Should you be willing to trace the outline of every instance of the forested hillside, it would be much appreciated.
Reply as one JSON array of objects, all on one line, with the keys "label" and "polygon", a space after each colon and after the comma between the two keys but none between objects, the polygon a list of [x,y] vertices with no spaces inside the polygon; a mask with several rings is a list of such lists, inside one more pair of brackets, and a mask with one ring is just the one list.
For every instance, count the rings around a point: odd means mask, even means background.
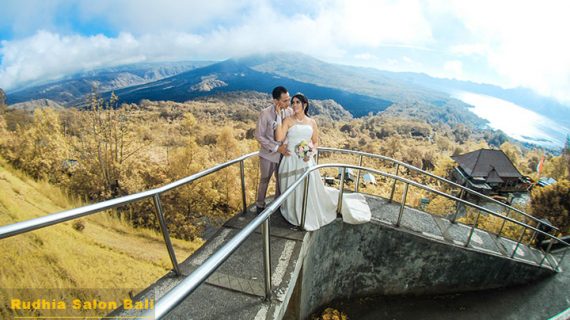
[{"label": "forested hillside", "polygon": [[[95,294],[94,288],[107,288],[112,290],[117,297],[126,297],[129,292],[136,293],[167,273],[172,268],[161,234],[153,230],[132,227],[129,222],[118,218],[116,212],[99,214],[2,240],[0,281],[0,297],[22,297],[21,289],[74,288],[85,288],[83,294],[86,299],[98,298]],[[0,225],[5,225],[80,206],[81,202],[70,198],[64,191],[46,181],[37,181],[6,163],[4,159],[0,158]],[[188,256],[203,243],[198,239],[192,242],[175,239],[174,246],[180,260]],[[5,319],[9,318],[9,305],[0,305],[0,318]],[[77,298],[77,293],[73,294],[61,289],[62,298]],[[8,304],[11,299],[1,299]]]},{"label": "forested hillside", "polygon": [[[253,135],[259,110],[271,104],[269,95],[256,92],[233,92],[182,102],[144,100],[137,104],[117,104],[115,95],[109,101],[92,94],[88,109],[64,108],[9,109],[0,102],[0,153],[3,158],[0,173],[0,224],[8,224],[92,202],[100,201],[155,188],[258,149]],[[170,268],[163,243],[156,232],[158,225],[152,201],[144,201],[121,208],[111,213],[67,223],[40,231],[4,240],[0,261],[8,262],[2,269],[1,282],[13,287],[91,287],[98,286],[144,287]],[[320,145],[368,152],[392,157],[448,178],[453,163],[449,156],[484,148],[501,148],[523,174],[538,178],[535,169],[544,152],[537,149],[528,149],[509,141],[504,134],[463,123],[463,114],[455,108],[434,109],[418,104],[397,104],[380,114],[354,118],[335,101],[311,101],[311,113],[320,125]],[[173,237],[189,241],[175,240],[180,261],[189,254],[221,224],[241,210],[239,167],[233,166],[161,196],[168,227]],[[561,182],[556,186],[532,191],[537,200],[523,209],[538,216],[547,216],[567,233],[569,225],[567,199],[570,162],[570,150],[567,145],[561,156],[547,155],[542,175],[553,177]],[[423,197],[430,201],[425,210],[435,214],[446,214],[455,210],[452,202],[417,191],[409,192],[408,205],[418,206]],[[254,158],[245,162],[247,203],[252,204],[259,179],[258,160]],[[379,178],[380,184],[366,186],[366,193],[388,196],[392,185]],[[496,232],[502,223],[493,217],[481,217],[479,225]],[[356,163],[355,157],[323,155],[321,161]],[[516,239],[521,230],[507,223],[503,234]],[[364,163],[380,170],[392,172],[393,168],[381,163]],[[468,211],[462,222],[471,223],[475,214]],[[323,175],[336,176],[335,170],[324,170]],[[437,182],[421,181],[437,188],[441,187]],[[30,252],[24,257],[17,252]],[[31,277],[21,277],[24,272]]]}]

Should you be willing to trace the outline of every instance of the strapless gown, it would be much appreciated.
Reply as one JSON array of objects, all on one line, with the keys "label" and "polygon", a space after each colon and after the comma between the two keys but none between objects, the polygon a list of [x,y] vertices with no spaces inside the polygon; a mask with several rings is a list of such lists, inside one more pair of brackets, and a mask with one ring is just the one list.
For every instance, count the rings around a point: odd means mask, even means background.
[{"label": "strapless gown", "polygon": [[[339,191],[325,186],[317,169],[309,175],[309,182],[305,228],[310,231],[315,230],[335,220],[337,216],[336,212]],[[297,124],[288,129],[287,133],[288,149],[291,155],[282,158],[279,167],[279,182],[282,193],[311,167],[317,165],[312,157],[307,163],[294,152],[295,146],[304,141],[309,142],[313,133],[312,125]],[[371,213],[365,198],[360,194],[343,193],[342,217],[344,222],[354,224],[364,223],[370,221]],[[304,181],[285,201],[281,207],[281,213],[288,222],[299,227],[301,221],[304,186]]]}]

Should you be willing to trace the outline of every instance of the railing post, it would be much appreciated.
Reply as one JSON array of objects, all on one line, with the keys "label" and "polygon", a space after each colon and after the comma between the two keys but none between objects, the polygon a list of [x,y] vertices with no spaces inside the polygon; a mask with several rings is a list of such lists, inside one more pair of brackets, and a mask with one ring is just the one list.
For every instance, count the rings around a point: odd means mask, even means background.
[{"label": "railing post", "polygon": [[[359,191],[359,184],[361,176],[361,171],[359,168],[358,173],[355,186],[355,192],[358,193]],[[360,154],[359,161],[359,166],[362,167],[363,163],[363,156],[364,155]]]},{"label": "railing post", "polygon": [[[531,243],[536,239],[537,235],[537,231],[535,230],[534,229],[533,234],[531,238],[529,243]],[[542,230],[540,228],[540,227],[542,223],[540,222],[539,221],[536,227],[536,229]]]},{"label": "railing post", "polygon": [[[503,222],[499,231],[497,235],[497,237],[500,237],[501,234],[504,226],[507,220],[505,219],[503,219]],[[510,213],[510,209],[507,209],[507,211],[505,217],[505,218],[509,218],[508,217]]]},{"label": "railing post", "polygon": [[560,272],[560,266],[562,262],[562,261],[565,257],[568,250],[570,250],[570,248],[569,247],[565,247],[564,251],[561,257],[558,262],[558,264],[555,271]]},{"label": "railing post", "polygon": [[316,155],[315,160],[317,166],[319,163],[319,157],[320,153],[318,149],[316,151]]},{"label": "railing post", "polygon": [[270,248],[270,237],[269,222],[269,218],[263,222],[262,226],[263,248],[264,273],[265,293],[265,299],[270,301],[271,297],[271,271]]},{"label": "railing post", "polygon": [[461,202],[457,201],[456,202],[456,209],[455,213],[452,218],[451,221],[451,223],[455,223],[458,215],[459,213],[460,208],[462,204]]},{"label": "railing post", "polygon": [[[461,208],[462,203],[458,201],[456,201],[456,210],[451,220],[451,223],[455,223],[458,215]],[[463,196],[463,191],[461,188],[458,197],[459,199],[463,199],[462,194]]]},{"label": "railing post", "polygon": [[517,244],[514,249],[511,255],[511,259],[512,258],[514,257],[517,250],[522,240],[527,229],[528,228],[524,227],[523,231],[520,236],[518,240]]},{"label": "railing post", "polygon": [[169,234],[164,217],[159,194],[154,194],[153,199],[161,229],[170,258],[173,265],[174,271],[177,276],[180,276],[181,274],[174,250],[171,242]]},{"label": "railing post", "polygon": [[307,175],[307,177],[305,179],[304,191],[303,195],[302,210],[301,222],[300,226],[302,230],[305,230],[306,212],[307,209],[308,193],[309,179],[310,175]]},{"label": "railing post", "polygon": [[245,182],[244,164],[244,160],[241,160],[240,163],[240,167],[241,185],[242,197],[243,211],[244,215],[246,213],[247,209]]},{"label": "railing post", "polygon": [[545,253],[544,252],[544,256],[539,265],[540,266],[542,266],[543,263],[550,251],[552,246],[553,245],[555,240],[553,239],[555,238],[550,238],[550,242]]},{"label": "railing post", "polygon": [[480,210],[477,210],[477,215],[473,225],[470,231],[470,233],[468,237],[466,242],[465,247],[468,247],[469,244],[475,229],[478,223],[478,220],[480,216]]},{"label": "railing post", "polygon": [[339,194],[338,198],[337,209],[337,215],[342,215],[342,201],[344,188],[345,174],[345,167],[341,167],[342,172],[341,177]]},{"label": "railing post", "polygon": [[[389,202],[390,203],[392,202],[393,198],[393,197],[395,190],[397,179],[394,179],[393,185],[391,191]],[[399,167],[399,163],[396,163],[396,166],[395,175],[398,176]]]},{"label": "railing post", "polygon": [[399,212],[398,218],[396,224],[397,227],[399,227],[403,214],[405,206],[407,195],[409,185],[410,184],[406,183],[404,189],[403,195],[402,196],[402,200]]}]

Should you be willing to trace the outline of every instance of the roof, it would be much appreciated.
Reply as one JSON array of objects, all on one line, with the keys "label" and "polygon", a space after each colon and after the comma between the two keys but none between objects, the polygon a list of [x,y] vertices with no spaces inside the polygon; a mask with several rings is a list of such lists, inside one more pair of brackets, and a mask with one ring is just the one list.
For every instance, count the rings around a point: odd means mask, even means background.
[{"label": "roof", "polygon": [[482,149],[464,154],[450,157],[457,162],[463,171],[472,177],[483,177],[489,182],[502,182],[504,178],[521,178],[522,176],[507,156],[501,150]]},{"label": "roof", "polygon": [[543,177],[538,180],[537,184],[544,187],[545,186],[547,186],[553,184],[557,182],[556,180],[550,177]]},{"label": "roof", "polygon": [[372,183],[375,184],[376,182],[376,180],[374,176],[368,172],[364,174],[363,177],[362,176],[364,182]]}]

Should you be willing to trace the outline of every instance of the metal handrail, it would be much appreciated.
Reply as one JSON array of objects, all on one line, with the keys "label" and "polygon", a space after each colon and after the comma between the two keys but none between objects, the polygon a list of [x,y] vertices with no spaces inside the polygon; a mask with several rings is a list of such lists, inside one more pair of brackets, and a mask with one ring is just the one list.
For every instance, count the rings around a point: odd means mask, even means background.
[{"label": "metal handrail", "polygon": [[[361,151],[323,147],[319,147],[318,151],[345,153],[359,155],[361,160],[359,162],[362,166],[362,157],[364,156],[394,162],[398,167],[403,166],[414,171],[418,172],[440,181],[444,182],[460,189],[506,208],[508,210],[512,210],[538,223],[538,225],[543,224],[557,231],[560,231],[557,227],[547,223],[521,210],[496,200],[483,194],[444,178],[398,160],[384,156]],[[357,181],[359,181],[360,175],[360,171],[359,173]]]},{"label": "metal handrail", "polygon": [[227,162],[215,166],[211,168],[192,175],[157,188],[113,199],[81,207],[63,211],[32,219],[3,226],[0,226],[0,239],[13,236],[70,220],[82,217],[105,210],[111,209],[116,207],[134,202],[157,195],[184,185],[234,164],[245,160],[258,154],[258,152],[253,152]]},{"label": "metal handrail", "polygon": [[[148,310],[146,316],[150,317],[153,316],[158,319],[165,315],[189,295],[217,269],[260,225],[268,223],[268,219],[282,204],[285,200],[304,180],[313,170],[318,169],[327,165],[312,167],[293,183],[289,188],[273,201],[255,218],[225,244],[221,247],[211,256],[207,259],[194,271],[180,283],[164,295],[161,299],[156,302],[154,311]],[[272,276],[266,274],[270,280]],[[266,246],[264,239],[264,247]]]},{"label": "metal handrail", "polygon": [[126,196],[60,212],[4,226],[0,226],[0,240],[6,238],[60,223],[89,215],[152,197],[161,230],[170,259],[173,266],[173,270],[177,275],[181,274],[164,216],[160,199],[160,194],[187,184],[239,162],[240,163],[243,209],[244,213],[247,207],[245,194],[244,169],[244,162],[245,160],[258,154],[258,152],[253,152],[221,164],[184,178],[165,185],[161,187]]},{"label": "metal handrail", "polygon": [[322,164],[311,168],[309,171],[322,168],[329,167],[349,168],[353,169],[366,171],[397,180],[406,184],[414,186],[436,194],[472,207],[476,209],[516,224],[531,230],[535,231],[566,245],[566,246],[570,246],[570,244],[552,235],[537,228],[511,218],[504,216],[486,208],[446,193],[406,178],[374,169],[353,165],[334,163],[331,164]]},{"label": "metal handrail", "polygon": [[[306,181],[311,172],[324,168],[338,167],[342,170],[349,168],[367,171],[400,181],[406,184],[398,220],[400,222],[404,210],[407,191],[410,185],[429,191],[467,205],[522,226],[526,229],[530,229],[543,234],[570,247],[570,244],[554,236],[519,221],[503,216],[485,208],[408,179],[399,176],[373,169],[360,166],[333,163],[331,164],[321,164],[309,168],[283,193],[278,197],[262,212],[225,244],[221,247],[198,268],[156,302],[154,310],[147,310],[144,316],[159,319],[164,316],[180,303],[202,284],[248,237],[262,224],[268,224],[268,219],[284,201],[302,182]],[[344,175],[341,175],[341,181],[337,211],[341,211]],[[476,226],[475,222],[465,245],[467,247]],[[510,258],[513,258],[523,236],[521,236]],[[306,210],[303,210],[301,221],[305,221]],[[264,247],[267,247],[268,236],[264,236]],[[559,266],[563,257],[561,257],[556,266]],[[265,276],[270,277],[269,273],[265,270]],[[268,292],[266,279],[266,292]]]},{"label": "metal handrail", "polygon": [[[568,243],[536,228],[451,195],[416,182],[396,175],[365,167],[342,164],[321,164],[310,168],[281,195],[272,202],[266,209],[235,236],[211,256],[189,276],[157,302],[154,314],[159,318],[170,310],[193,291],[231,255],[256,228],[263,224],[262,229],[264,245],[264,253],[266,297],[270,295],[269,234],[269,224],[268,219],[283,202],[305,179],[308,183],[309,174],[315,170],[323,168],[337,167],[343,170],[350,168],[367,171],[387,177],[406,184],[406,192],[409,185],[415,186],[459,202],[524,227],[523,235],[527,229],[533,230],[568,246]],[[160,194],[187,184],[239,162],[241,179],[243,208],[244,213],[247,207],[245,194],[244,161],[251,157],[256,156],[259,152],[253,152],[168,184],[158,188],[98,203],[16,223],[0,227],[0,239],[9,237],[78,218],[137,201],[152,197],[156,208],[162,232],[175,272],[180,275],[176,259],[162,211],[160,200]],[[361,154],[395,162],[397,166],[402,165],[410,169],[419,171],[462,188],[463,187],[445,179],[436,176],[417,168],[390,158],[354,151],[329,148],[319,148],[324,151],[336,151]],[[344,173],[341,180],[337,212],[341,211],[344,182]],[[403,196],[398,221],[401,220],[407,192]],[[477,223],[477,219],[466,242],[467,247]],[[511,257],[512,258],[522,239],[522,234]],[[304,224],[306,211],[303,209],[303,216],[301,220]],[[306,206],[306,194],[303,201]]]}]

